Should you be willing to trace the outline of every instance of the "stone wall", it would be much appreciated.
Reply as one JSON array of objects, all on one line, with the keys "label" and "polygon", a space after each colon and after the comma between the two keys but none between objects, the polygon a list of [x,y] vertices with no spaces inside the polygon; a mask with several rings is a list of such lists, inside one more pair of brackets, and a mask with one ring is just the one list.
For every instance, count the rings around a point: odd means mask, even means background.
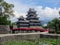
[{"label": "stone wall", "polygon": [[0,34],[4,34],[9,33],[10,29],[9,25],[0,25]]},{"label": "stone wall", "polygon": [[30,34],[24,35],[26,34],[22,35],[14,34],[15,35],[12,34],[7,36],[1,36],[0,34],[0,44],[6,41],[17,40],[15,41],[26,40],[33,40],[41,38],[47,38],[47,39],[51,38],[60,39],[60,34]]},{"label": "stone wall", "polygon": [[60,39],[60,34],[40,34],[40,38],[51,38],[56,39]]},{"label": "stone wall", "polygon": [[17,40],[15,41],[26,40],[34,40],[40,38],[40,35],[35,34],[37,35],[33,34],[30,34],[32,35],[14,35],[8,36],[0,37],[0,43],[2,43],[6,41]]}]

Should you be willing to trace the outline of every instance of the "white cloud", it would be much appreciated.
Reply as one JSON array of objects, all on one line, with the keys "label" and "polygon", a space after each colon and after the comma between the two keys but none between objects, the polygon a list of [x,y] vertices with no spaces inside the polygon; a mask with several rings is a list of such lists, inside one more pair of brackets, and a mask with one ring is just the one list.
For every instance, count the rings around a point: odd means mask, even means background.
[{"label": "white cloud", "polygon": [[[7,0],[7,2],[9,2],[9,3],[13,3],[15,7],[14,7],[14,11],[15,11],[14,13],[17,18],[21,16],[23,16],[26,17],[26,15],[29,8],[33,7],[32,8],[35,8],[38,14],[38,15],[40,17],[40,20],[43,20],[43,21],[49,21],[49,20],[52,20],[53,18],[56,18],[56,17],[58,18],[59,17],[59,13],[58,12],[59,12],[60,8],[57,9],[57,8],[50,8],[50,7],[45,7],[44,9],[43,6],[36,6],[36,5],[34,5],[31,3],[31,4],[25,4],[21,2],[16,2],[16,0],[15,1],[14,0],[11,1],[11,0],[9,0],[9,1]],[[57,2],[57,1],[52,1],[53,0],[49,1],[48,0],[46,2],[51,2],[51,3],[54,3]],[[33,0],[31,0],[29,2]],[[58,1],[58,2],[60,2]],[[28,2],[28,1],[27,1]],[[52,1],[52,2],[51,1]],[[34,2],[35,3],[35,2]]]},{"label": "white cloud", "polygon": [[37,6],[36,9],[40,18],[44,20],[47,19],[47,20],[50,19],[50,20],[54,18],[58,18],[59,16],[59,9],[47,7],[44,8],[44,10],[42,6]]},{"label": "white cloud", "polygon": [[[47,22],[53,19],[53,18],[58,18],[59,17],[59,10],[60,10],[60,8],[57,9],[57,8],[50,8],[50,7],[45,7],[44,9],[42,6],[36,6],[34,7],[32,6],[34,8],[35,8],[38,14],[38,16],[40,17],[40,20],[47,21]],[[26,17],[27,11],[28,11],[29,7],[27,7],[27,5],[25,5],[21,7],[19,6],[19,8],[18,8],[19,10],[17,10],[14,13],[17,18],[21,16],[23,16]],[[22,8],[22,9],[21,9]],[[20,11],[19,11],[20,10]]]},{"label": "white cloud", "polygon": [[42,25],[45,26],[47,26],[47,24]]},{"label": "white cloud", "polygon": [[18,17],[22,16],[26,17],[26,13],[18,13],[16,10],[14,13],[15,17],[20,18]]}]

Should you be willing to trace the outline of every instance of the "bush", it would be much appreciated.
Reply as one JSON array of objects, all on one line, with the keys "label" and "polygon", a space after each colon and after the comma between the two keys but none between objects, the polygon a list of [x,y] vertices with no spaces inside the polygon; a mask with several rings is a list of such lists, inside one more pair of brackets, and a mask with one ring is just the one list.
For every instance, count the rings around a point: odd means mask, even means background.
[{"label": "bush", "polygon": [[45,45],[43,44],[50,45],[60,45],[60,39],[53,39],[49,38],[51,39],[43,38],[39,38],[41,39],[37,39],[33,41],[32,40],[30,41],[25,40],[15,41],[9,41],[2,44],[6,45]]},{"label": "bush", "polygon": [[10,25],[11,23],[11,21],[6,19],[8,18],[5,16],[1,16],[0,19],[0,25]]},{"label": "bush", "polygon": [[60,30],[59,31],[58,29],[57,34],[60,34]]}]

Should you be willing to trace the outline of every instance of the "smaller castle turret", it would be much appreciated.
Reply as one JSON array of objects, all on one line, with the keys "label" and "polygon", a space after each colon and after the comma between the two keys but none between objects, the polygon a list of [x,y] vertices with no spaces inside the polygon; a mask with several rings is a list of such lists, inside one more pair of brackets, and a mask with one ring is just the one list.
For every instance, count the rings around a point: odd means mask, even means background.
[{"label": "smaller castle turret", "polygon": [[19,28],[29,27],[29,21],[25,20],[26,19],[22,16],[19,17],[21,18],[18,18],[17,24]]}]

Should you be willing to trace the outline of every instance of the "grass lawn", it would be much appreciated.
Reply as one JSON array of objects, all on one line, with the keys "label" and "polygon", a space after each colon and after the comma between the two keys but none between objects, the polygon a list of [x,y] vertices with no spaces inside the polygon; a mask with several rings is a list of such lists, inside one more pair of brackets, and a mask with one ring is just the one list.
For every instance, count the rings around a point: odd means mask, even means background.
[{"label": "grass lawn", "polygon": [[3,43],[3,45],[45,45],[43,44],[50,45],[60,45],[60,39],[52,39],[44,38],[40,38],[42,39],[32,40],[34,41],[30,40],[31,41],[27,40],[21,41],[23,40],[19,41],[8,41]]}]

